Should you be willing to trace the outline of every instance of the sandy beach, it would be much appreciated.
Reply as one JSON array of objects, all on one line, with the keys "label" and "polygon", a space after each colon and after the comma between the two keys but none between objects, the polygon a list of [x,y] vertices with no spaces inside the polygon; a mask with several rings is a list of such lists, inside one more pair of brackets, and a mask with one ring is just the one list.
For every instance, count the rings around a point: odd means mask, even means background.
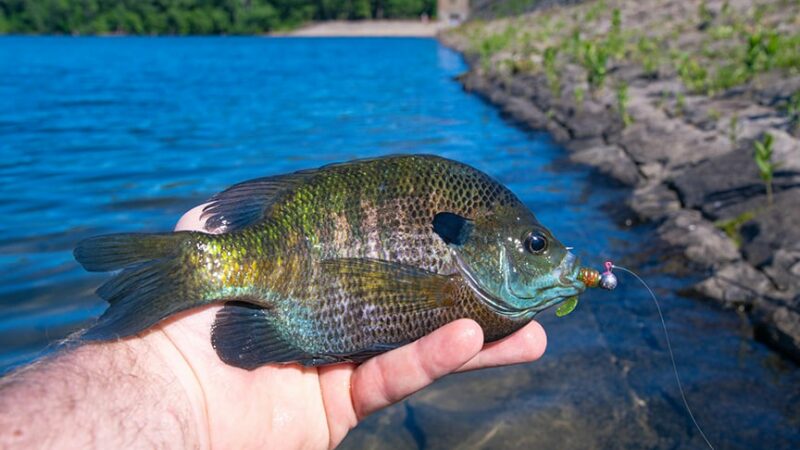
[{"label": "sandy beach", "polygon": [[447,24],[435,21],[424,22],[420,21],[388,21],[337,21],[314,23],[285,34],[287,36],[320,37],[433,37],[441,30],[447,28]]}]

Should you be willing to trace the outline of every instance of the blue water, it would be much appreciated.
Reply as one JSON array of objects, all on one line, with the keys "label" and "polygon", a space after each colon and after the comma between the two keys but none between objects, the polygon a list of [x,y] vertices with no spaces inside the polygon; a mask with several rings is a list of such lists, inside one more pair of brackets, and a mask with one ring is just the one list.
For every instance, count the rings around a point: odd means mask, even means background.
[{"label": "blue water", "polygon": [[[105,276],[82,272],[70,254],[77,240],[104,232],[170,230],[182,212],[234,182],[360,157],[413,152],[435,153],[467,162],[495,176],[514,190],[557,235],[595,265],[609,256],[640,269],[661,296],[687,395],[710,439],[721,448],[800,448],[800,370],[752,339],[747,321],[733,312],[720,310],[709,303],[677,297],[674,291],[694,281],[661,275],[650,227],[620,228],[606,211],[622,201],[624,193],[583,168],[564,163],[564,153],[544,135],[523,132],[503,120],[495,109],[463,91],[453,77],[466,69],[460,56],[427,39],[119,38],[6,38],[0,39],[0,269],[0,372],[33,359],[51,343],[86,323],[106,306],[91,293]],[[402,403],[373,416],[352,432],[343,445],[349,448],[700,448],[702,444],[680,403],[654,307],[633,280],[624,278],[617,292],[590,292],[571,316],[557,320],[550,311],[540,316],[549,334],[549,352],[537,363],[451,376]]]}]

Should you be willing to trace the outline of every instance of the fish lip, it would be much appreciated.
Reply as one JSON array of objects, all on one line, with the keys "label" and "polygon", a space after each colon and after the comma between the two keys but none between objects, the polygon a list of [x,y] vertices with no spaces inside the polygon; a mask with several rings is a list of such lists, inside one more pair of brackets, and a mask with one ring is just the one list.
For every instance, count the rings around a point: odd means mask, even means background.
[{"label": "fish lip", "polygon": [[[544,291],[554,288],[571,288],[575,289],[574,295],[578,295],[583,291],[582,286],[578,285],[577,277],[579,269],[578,257],[570,252],[568,252],[559,264],[554,270],[555,276],[558,280],[559,285],[544,289]],[[509,282],[508,275],[508,268],[511,263],[506,258],[504,270],[505,276],[505,289],[512,295],[517,298],[524,300],[531,300],[537,298],[539,295],[524,296],[517,294],[513,289]]]},{"label": "fish lip", "polygon": [[555,270],[558,274],[557,277],[563,288],[564,287],[574,287],[576,283],[579,269],[579,260],[577,256],[570,252],[568,252]]}]

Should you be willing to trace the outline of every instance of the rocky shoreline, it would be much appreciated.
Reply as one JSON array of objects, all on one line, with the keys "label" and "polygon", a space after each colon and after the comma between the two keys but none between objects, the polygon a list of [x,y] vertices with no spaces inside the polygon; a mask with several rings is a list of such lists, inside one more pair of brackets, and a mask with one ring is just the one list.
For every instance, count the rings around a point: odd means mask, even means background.
[{"label": "rocky shoreline", "polygon": [[[607,70],[616,83],[625,82],[625,114],[620,114],[620,93],[605,88],[579,97],[575,92],[589,92],[583,67],[567,63],[558,68],[559,90],[553,90],[553,78],[544,72],[508,70],[497,64],[487,64],[486,55],[480,55],[462,33],[440,34],[441,42],[465,54],[471,69],[459,78],[465,89],[478,94],[499,107],[506,116],[532,130],[545,130],[569,152],[570,160],[590,166],[631,189],[627,204],[638,220],[658,223],[657,236],[672,250],[681,255],[682,270],[711,275],[690,288],[685,294],[716,301],[725,306],[748,312],[756,337],[795,361],[800,363],[800,140],[782,107],[800,88],[800,76],[770,73],[716,95],[694,94],[684,87],[676,73],[649,74],[640,64],[613,60]],[[764,143],[767,135],[771,136],[772,160],[776,165],[772,186],[774,201],[768,202],[766,185],[753,158],[755,143]]]}]

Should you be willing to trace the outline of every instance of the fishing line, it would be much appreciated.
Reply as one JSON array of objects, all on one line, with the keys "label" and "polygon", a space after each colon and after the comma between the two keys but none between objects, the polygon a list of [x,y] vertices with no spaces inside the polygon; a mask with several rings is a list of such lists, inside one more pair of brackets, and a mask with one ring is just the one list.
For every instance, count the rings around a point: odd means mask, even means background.
[{"label": "fishing line", "polygon": [[688,403],[679,375],[667,328],[663,314],[656,296],[652,290],[642,278],[632,271],[626,268],[613,264],[607,263],[607,269],[612,268],[621,270],[630,274],[638,280],[647,290],[650,294],[653,301],[657,309],[658,313],[665,335],[669,355],[672,363],[672,367],[683,403],[694,425],[709,448],[713,450],[715,449],[708,439],[695,418],[693,413]]}]

